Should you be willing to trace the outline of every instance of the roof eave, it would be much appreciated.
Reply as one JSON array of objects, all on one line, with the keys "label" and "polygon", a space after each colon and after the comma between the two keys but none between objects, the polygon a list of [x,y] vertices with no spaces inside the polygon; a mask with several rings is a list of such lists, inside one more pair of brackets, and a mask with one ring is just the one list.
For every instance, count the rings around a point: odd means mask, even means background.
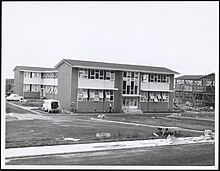
[{"label": "roof eave", "polygon": [[160,71],[151,71],[147,70],[135,69],[123,69],[119,68],[103,67],[97,67],[91,66],[93,67],[81,65],[74,65],[74,66],[70,64],[72,67],[77,68],[85,68],[89,69],[87,68],[98,69],[107,69],[111,70],[126,71],[141,72],[157,73],[166,74],[180,74],[180,73],[173,71],[166,72]]},{"label": "roof eave", "polygon": [[13,70],[14,72],[17,68],[17,67],[16,65],[15,68]]}]

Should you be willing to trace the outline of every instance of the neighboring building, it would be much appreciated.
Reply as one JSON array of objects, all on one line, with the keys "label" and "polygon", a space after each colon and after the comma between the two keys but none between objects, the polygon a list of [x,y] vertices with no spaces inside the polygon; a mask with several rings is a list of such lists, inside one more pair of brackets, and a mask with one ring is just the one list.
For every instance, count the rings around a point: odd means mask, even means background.
[{"label": "neighboring building", "polygon": [[58,89],[57,84],[58,86],[58,71],[53,68],[32,67],[22,66],[16,66],[13,71],[14,71],[14,93],[16,93],[22,96],[24,96],[24,98],[44,98],[42,97],[57,99]]},{"label": "neighboring building", "polygon": [[182,104],[187,102],[187,101],[191,103],[195,106],[210,106],[215,107],[215,75],[213,72],[212,74],[206,75],[186,75],[176,78],[175,79],[175,101]]},{"label": "neighboring building", "polygon": [[5,91],[6,95],[11,95],[9,94],[13,93],[14,89],[14,79],[6,79],[6,84]]},{"label": "neighboring building", "polygon": [[166,110],[172,110],[173,106],[174,90],[174,74],[180,74],[176,72],[162,67],[156,67],[133,65],[86,61],[63,59],[55,67],[58,71],[58,99],[61,105],[61,108],[68,109],[70,108],[71,102],[74,102],[75,106],[78,111],[106,111],[110,102],[114,110],[115,111],[120,112],[125,109],[139,109],[143,111]]}]

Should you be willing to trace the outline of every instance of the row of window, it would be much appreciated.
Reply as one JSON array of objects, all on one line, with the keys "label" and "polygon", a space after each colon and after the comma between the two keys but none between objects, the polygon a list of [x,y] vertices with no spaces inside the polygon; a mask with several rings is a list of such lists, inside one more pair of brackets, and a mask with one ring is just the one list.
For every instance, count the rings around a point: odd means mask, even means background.
[{"label": "row of window", "polygon": [[[115,72],[112,70],[107,70],[89,69],[79,69],[79,78],[84,79],[93,79],[110,80],[115,80]],[[170,76],[165,74],[146,73],[145,73],[141,75],[142,82],[154,82],[169,83],[170,81]],[[127,71],[123,72],[123,80],[127,79],[134,80],[138,81],[139,80],[139,76],[138,72],[132,72],[128,71],[126,72]]]},{"label": "row of window", "polygon": [[57,72],[47,73],[33,72],[24,72],[24,77],[29,78],[43,78],[41,79],[48,78],[53,79],[58,78],[58,73]]},{"label": "row of window", "polygon": [[114,101],[114,91],[112,90],[105,90],[83,89],[78,89],[78,101]]},{"label": "row of window", "polygon": [[123,72],[123,94],[138,94],[139,81],[139,77],[137,72]]},{"label": "row of window", "polygon": [[149,102],[147,101],[152,102],[168,102],[169,98],[169,93],[167,92],[142,92],[141,95],[141,102]]},{"label": "row of window", "polygon": [[54,73],[42,73],[42,78],[41,76],[42,79],[46,78],[53,79],[58,78],[58,73],[56,72],[52,72]]},{"label": "row of window", "polygon": [[170,83],[170,76],[168,75],[162,74],[148,73],[144,73],[143,75],[142,73],[141,81],[144,82],[155,82],[166,83]]},{"label": "row of window", "polygon": [[26,84],[25,84],[23,86],[23,91],[26,92],[40,92],[42,88],[43,89],[45,89],[43,90],[47,93],[57,94],[58,91],[57,86],[43,85]]},{"label": "row of window", "polygon": [[128,72],[124,71],[123,73],[123,77],[126,78],[138,78],[138,72],[134,72],[126,71]]},{"label": "row of window", "polygon": [[177,80],[176,83],[176,85],[181,85],[196,86],[200,86],[204,85],[208,86],[211,85],[215,85],[215,82],[213,81],[204,81],[206,82],[201,81],[189,80]]},{"label": "row of window", "polygon": [[108,80],[115,80],[115,72],[111,70],[112,71],[108,70],[104,70],[92,69],[79,69],[79,78],[84,79],[93,79]]}]

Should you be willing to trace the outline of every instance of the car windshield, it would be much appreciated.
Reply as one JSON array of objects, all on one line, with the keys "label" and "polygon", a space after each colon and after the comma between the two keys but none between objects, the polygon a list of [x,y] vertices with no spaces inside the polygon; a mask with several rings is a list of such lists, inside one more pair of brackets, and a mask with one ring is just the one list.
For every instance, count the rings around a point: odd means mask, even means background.
[{"label": "car windshield", "polygon": [[58,102],[52,102],[51,105],[52,110],[53,109],[57,109],[59,105],[58,106]]}]

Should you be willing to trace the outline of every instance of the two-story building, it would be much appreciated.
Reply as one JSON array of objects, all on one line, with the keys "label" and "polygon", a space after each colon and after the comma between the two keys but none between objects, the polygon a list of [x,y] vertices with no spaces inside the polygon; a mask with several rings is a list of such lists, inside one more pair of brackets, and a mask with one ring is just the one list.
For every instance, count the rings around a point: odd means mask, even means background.
[{"label": "two-story building", "polygon": [[14,92],[17,93],[25,98],[41,98],[43,97],[48,98],[52,98],[57,99],[58,89],[58,71],[53,68],[32,67],[26,66],[16,66],[13,71],[14,71]]},{"label": "two-story building", "polygon": [[138,109],[144,111],[170,110],[173,108],[174,88],[174,74],[180,74],[164,67],[157,67],[134,65],[110,63],[64,59],[55,66],[55,68],[58,72],[58,100],[60,101],[62,109],[63,108],[69,109],[72,101],[75,105],[78,111],[106,111],[108,108],[108,104],[111,103],[114,110],[120,112],[126,109]]}]

